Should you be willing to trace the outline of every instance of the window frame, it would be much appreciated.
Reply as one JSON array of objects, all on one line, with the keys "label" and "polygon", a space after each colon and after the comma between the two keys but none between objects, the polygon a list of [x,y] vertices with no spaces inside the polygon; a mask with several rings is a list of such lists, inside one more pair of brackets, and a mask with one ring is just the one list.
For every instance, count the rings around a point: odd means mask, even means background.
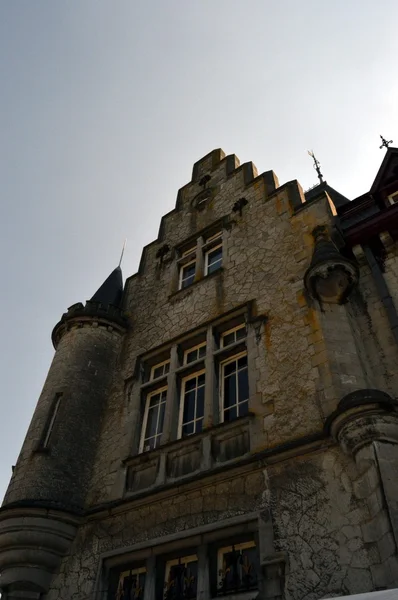
[{"label": "window frame", "polygon": [[199,357],[199,353],[197,358],[196,359],[189,362],[188,363],[187,358],[188,354],[196,350],[200,350],[203,346],[206,350],[206,345],[207,345],[206,341],[204,341],[189,348],[185,350],[184,349],[183,358],[183,366],[188,366],[197,361],[201,360],[205,360],[206,355],[206,351],[204,355],[205,356]]},{"label": "window frame", "polygon": [[[188,262],[180,263],[179,268],[179,290],[182,290],[187,288],[194,283],[196,275],[197,267],[197,261],[196,256],[195,254],[195,258]],[[193,277],[193,281],[188,284],[185,286],[183,286],[183,272],[185,268],[190,266],[191,265],[195,265],[195,272]]]},{"label": "window frame", "polygon": [[[150,374],[149,381],[155,381],[162,378],[162,377],[166,377],[170,371],[170,359],[165,359],[167,360],[162,361],[151,366],[150,370]],[[165,367],[168,363],[169,367],[169,368],[167,372],[163,371],[162,375],[158,376],[159,377],[154,377],[154,373],[157,368],[161,367]]]},{"label": "window frame", "polygon": [[[246,323],[242,323],[234,327],[222,332],[220,335],[220,349],[224,349],[228,348],[234,344],[236,344],[247,338],[247,330]],[[236,338],[236,334],[234,341],[229,344],[225,345],[224,340],[225,337],[230,334],[238,331],[244,329],[245,331],[245,335],[238,339]]]},{"label": "window frame", "polygon": [[[195,431],[191,434],[184,436],[182,434],[183,424],[184,426],[183,420],[184,406],[185,386],[186,382],[196,377],[197,379],[200,375],[204,374],[205,380],[202,387],[205,391],[206,379],[206,369],[200,369],[199,371],[195,371],[186,376],[182,377],[181,382],[180,397],[179,412],[178,425],[177,438],[178,440],[187,438],[197,434],[196,427],[196,422],[200,420],[204,421],[204,416],[199,418],[194,417],[193,421],[189,421],[188,423],[193,422]],[[197,393],[198,387],[196,387],[195,404],[195,410],[197,405],[196,401],[197,397]],[[203,426],[202,429],[203,432]]]},{"label": "window frame", "polygon": [[[222,268],[223,256],[223,246],[222,241],[221,243],[206,250],[205,251],[205,267],[204,272],[205,276],[207,276],[217,271]],[[215,269],[209,273],[209,255],[216,250],[220,249],[218,248],[221,248],[221,253],[220,266]],[[220,261],[215,261],[218,262]]]},{"label": "window frame", "polygon": [[[224,414],[225,411],[224,406],[224,379],[225,381],[224,369],[227,365],[238,360],[243,357],[247,357],[247,365],[246,365],[248,381],[248,395],[247,399],[241,402],[247,402],[249,407],[250,392],[249,388],[248,365],[248,354],[247,349],[232,355],[225,359],[220,361],[219,370],[219,415],[220,423],[229,423],[234,421],[241,416],[237,414],[236,418],[230,421],[224,421]],[[239,407],[240,402],[235,402],[234,406]],[[233,407],[229,407],[227,410]]]},{"label": "window frame", "polygon": [[[152,437],[159,438],[159,444],[154,446],[154,448],[144,449],[146,436],[145,438],[148,419],[149,413],[149,408],[150,400],[153,396],[158,394],[162,394],[162,392],[167,392],[164,400],[165,408],[166,410],[167,398],[167,394],[168,386],[166,385],[154,389],[150,391],[146,394],[145,400],[145,404],[144,413],[141,430],[140,442],[139,447],[139,454],[143,454],[143,453],[158,449],[161,445],[160,441],[163,433],[164,419],[162,426],[162,431],[146,439],[152,439]],[[158,419],[157,424],[158,426]]]},{"label": "window frame", "polygon": [[[116,598],[119,593],[119,589],[122,584],[123,587],[123,584],[125,577],[129,577],[131,575],[138,575],[145,574],[145,583],[146,583],[147,570],[145,565],[141,567],[139,567],[130,569],[120,572],[119,577],[119,579],[116,590]],[[145,584],[144,585],[144,589],[143,590],[145,594]]]},{"label": "window frame", "polygon": [[[254,548],[258,551],[257,546],[254,540],[244,542],[232,543],[226,546],[219,546],[217,550],[217,597],[221,596],[226,597],[233,595],[244,593],[244,590],[237,591],[233,590],[229,592],[225,593],[220,591],[220,575],[223,570],[223,559],[224,555],[229,553],[233,551],[233,549],[242,551]],[[258,574],[256,574],[257,584],[257,588],[252,587],[251,590],[258,589]]]},{"label": "window frame", "polygon": [[190,563],[197,562],[197,569],[196,592],[196,599],[198,594],[198,588],[197,590],[198,585],[199,573],[199,558],[197,553],[194,554],[189,554],[186,556],[181,556],[177,558],[174,558],[170,560],[167,560],[164,569],[164,579],[163,590],[165,590],[169,577],[171,568],[183,563],[185,570]]}]

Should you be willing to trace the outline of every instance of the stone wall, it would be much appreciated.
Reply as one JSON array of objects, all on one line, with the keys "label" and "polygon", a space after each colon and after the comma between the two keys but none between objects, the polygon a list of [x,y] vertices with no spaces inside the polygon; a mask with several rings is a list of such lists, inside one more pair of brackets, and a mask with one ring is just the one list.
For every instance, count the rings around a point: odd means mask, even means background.
[{"label": "stone wall", "polygon": [[[259,548],[262,562],[269,558],[269,551],[285,553],[286,600],[313,600],[334,595],[351,594],[374,589],[380,582],[381,563],[394,554],[395,546],[382,497],[378,491],[379,480],[372,461],[358,467],[352,458],[344,456],[339,448],[330,448],[269,465],[257,463],[236,471],[184,486],[102,513],[93,514],[79,532],[69,557],[64,560],[47,600],[80,600],[93,597],[107,598],[99,589],[107,583],[97,572],[118,554],[131,557],[157,555],[172,545],[182,548],[200,543],[201,538],[216,527],[234,528],[253,519],[267,519],[268,510],[272,516],[274,540],[260,529]],[[397,574],[389,583],[398,584]]]}]

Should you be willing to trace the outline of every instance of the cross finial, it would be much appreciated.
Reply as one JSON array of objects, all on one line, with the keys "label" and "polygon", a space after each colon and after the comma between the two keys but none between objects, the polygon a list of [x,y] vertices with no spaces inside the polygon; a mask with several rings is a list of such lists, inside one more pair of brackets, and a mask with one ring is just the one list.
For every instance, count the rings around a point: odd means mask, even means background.
[{"label": "cross finial", "polygon": [[382,145],[381,143],[380,149],[382,149],[384,147],[388,149],[389,145],[393,143],[393,140],[388,141],[381,135],[380,134],[381,141],[382,139]]},{"label": "cross finial", "polygon": [[308,153],[312,158],[314,162],[314,168],[316,171],[321,184],[322,182],[323,184],[323,176],[320,169],[320,164],[318,160],[316,158],[313,151],[308,151]]}]

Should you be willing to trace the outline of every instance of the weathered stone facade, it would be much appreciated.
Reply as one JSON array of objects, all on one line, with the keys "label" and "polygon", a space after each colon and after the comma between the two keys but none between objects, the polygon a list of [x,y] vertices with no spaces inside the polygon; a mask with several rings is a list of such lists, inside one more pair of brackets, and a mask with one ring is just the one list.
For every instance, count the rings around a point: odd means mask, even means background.
[{"label": "weathered stone facade", "polygon": [[[398,152],[390,148],[376,179],[372,195],[349,202],[324,183],[305,195],[296,180],[280,186],[272,170],[259,176],[251,163],[240,166],[237,158],[215,150],[194,165],[192,181],[179,191],[175,210],[163,217],[158,238],[144,249],[138,274],[128,278],[120,301],[120,274],[117,269],[89,302],[71,307],[54,330],[55,356],[0,512],[0,586],[6,599],[72,600],[214,598],[221,593],[239,599],[313,600],[398,586],[398,414],[395,401],[398,389],[398,324],[395,307],[398,303],[397,205],[389,204],[387,195],[398,188],[398,176],[391,177]],[[144,589],[134,595],[132,580]],[[177,581],[177,564],[186,579]],[[187,584],[188,570],[196,583]]]}]

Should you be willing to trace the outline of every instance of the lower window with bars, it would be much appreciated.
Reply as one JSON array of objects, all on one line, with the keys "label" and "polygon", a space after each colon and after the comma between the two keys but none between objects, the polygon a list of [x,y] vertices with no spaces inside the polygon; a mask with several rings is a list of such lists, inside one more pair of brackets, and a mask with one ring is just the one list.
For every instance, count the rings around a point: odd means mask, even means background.
[{"label": "lower window with bars", "polygon": [[[203,590],[208,590],[210,598],[225,596],[235,596],[245,592],[258,590],[258,581],[259,565],[257,548],[254,539],[234,542],[230,540],[225,543],[209,546],[205,561],[198,562],[199,549],[188,554],[184,552],[177,556],[159,556],[156,561],[156,565],[147,569],[146,564],[132,564],[130,568],[112,569],[108,596],[108,600],[195,600]],[[154,589],[154,594],[148,591]]]}]

